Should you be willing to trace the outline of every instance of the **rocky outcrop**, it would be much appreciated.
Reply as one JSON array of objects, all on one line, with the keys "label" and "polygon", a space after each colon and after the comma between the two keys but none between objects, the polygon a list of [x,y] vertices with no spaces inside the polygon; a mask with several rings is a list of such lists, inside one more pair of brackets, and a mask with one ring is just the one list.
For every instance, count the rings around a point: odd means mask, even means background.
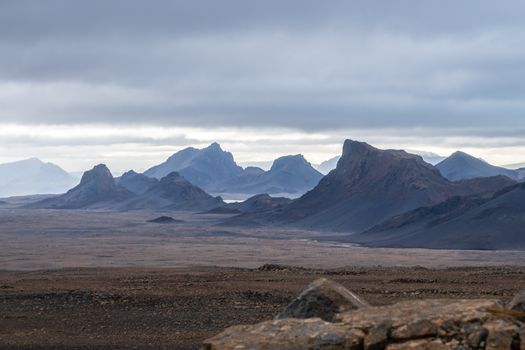
[{"label": "rocky outcrop", "polygon": [[[521,295],[508,305],[496,300],[421,300],[407,301],[387,306],[369,306],[358,298],[361,303],[340,312],[334,313],[330,322],[320,319],[325,316],[325,309],[310,308],[309,319],[287,318],[277,319],[250,326],[235,326],[204,342],[203,348],[208,350],[229,349],[275,349],[288,350],[311,349],[390,350],[411,349],[430,350],[450,349],[461,350],[473,349],[500,350],[525,349],[525,313],[522,308],[524,297]],[[334,295],[352,294],[349,290],[341,291],[342,286],[323,280],[310,285],[299,297],[304,299],[305,295],[316,295],[321,298],[331,299],[339,307],[347,302],[346,298],[333,298]],[[290,316],[304,308],[304,304],[294,302],[287,309]]]},{"label": "rocky outcrop", "polygon": [[332,321],[337,314],[349,310],[366,307],[369,305],[353,293],[339,284],[324,278],[322,278],[312,283],[278,315],[277,319],[292,318],[297,318],[304,319],[313,317],[317,317],[327,321]]}]

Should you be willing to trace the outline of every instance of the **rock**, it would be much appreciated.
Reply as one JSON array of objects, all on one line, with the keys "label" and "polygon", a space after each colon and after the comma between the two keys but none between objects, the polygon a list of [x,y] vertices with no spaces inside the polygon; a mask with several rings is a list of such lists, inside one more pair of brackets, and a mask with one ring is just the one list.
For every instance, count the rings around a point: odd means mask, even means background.
[{"label": "rock", "polygon": [[515,296],[512,301],[508,304],[508,308],[515,311],[524,312],[525,314],[525,291],[523,291]]},{"label": "rock", "polygon": [[370,305],[341,285],[337,283],[324,278],[322,278],[313,282],[277,316],[277,319],[292,318],[297,318],[302,319],[318,317],[326,321],[331,321],[337,313],[345,312],[345,311],[367,307]]},{"label": "rock", "polygon": [[278,349],[282,350],[311,349],[400,350],[404,349],[425,350],[440,350],[444,349],[465,350],[475,349],[496,350],[506,350],[525,349],[525,327],[523,313],[513,308],[512,303],[507,308],[500,301],[480,299],[476,300],[413,300],[386,306],[370,306],[338,284],[322,279],[314,282],[295,300],[283,312],[280,317],[285,313],[306,317],[317,314],[318,318],[285,318],[264,322],[257,325],[232,327],[205,342],[205,350]]},{"label": "rock", "polygon": [[419,340],[414,340],[402,343],[388,345],[385,350],[449,350],[453,348],[449,346],[444,344],[440,340],[434,339],[426,340],[428,339],[423,339]]},{"label": "rock", "polygon": [[161,216],[154,219],[148,220],[146,221],[149,223],[167,224],[174,223],[179,223],[183,222],[182,220],[178,220],[173,218],[169,216]]},{"label": "rock", "polygon": [[385,319],[385,320],[381,322],[376,326],[372,327],[369,331],[365,339],[364,346],[364,350],[380,350],[384,349],[388,342],[389,333],[393,322],[389,319]]},{"label": "rock", "polygon": [[309,349],[356,350],[362,349],[364,332],[342,325],[338,325],[324,321],[318,318],[304,320],[294,319],[287,319],[267,321],[254,326],[236,326],[229,328],[224,332],[215,337],[205,341],[203,348],[207,350],[226,350],[233,349],[238,350],[243,349],[272,350],[276,349],[299,350]]},{"label": "rock", "polygon": [[519,340],[519,329],[514,324],[509,322],[506,320],[493,320],[486,323],[485,326],[488,331],[488,333],[485,350],[514,349],[520,349]]},{"label": "rock", "polygon": [[424,337],[428,337],[437,335],[438,331],[438,326],[432,322],[426,319],[418,319],[413,322],[409,323],[398,328],[392,333],[392,338],[397,339],[410,339]]}]

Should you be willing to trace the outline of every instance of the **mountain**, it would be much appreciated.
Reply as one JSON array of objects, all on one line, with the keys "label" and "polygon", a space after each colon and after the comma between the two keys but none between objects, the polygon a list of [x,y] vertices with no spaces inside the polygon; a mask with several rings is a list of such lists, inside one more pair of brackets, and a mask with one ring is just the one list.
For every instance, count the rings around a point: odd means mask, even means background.
[{"label": "mountain", "polygon": [[463,152],[458,151],[435,166],[440,171],[443,176],[452,181],[456,181],[458,180],[501,175],[507,176],[515,180],[519,180],[519,175],[516,171],[500,167],[494,166],[480,159]]},{"label": "mountain", "polygon": [[323,174],[327,174],[332,170],[336,168],[338,160],[340,159],[340,156],[336,156],[334,157],[324,161],[320,164],[316,166],[316,169]]},{"label": "mountain", "polygon": [[260,194],[249,198],[243,202],[239,202],[229,203],[223,206],[215,208],[207,213],[225,214],[248,213],[263,212],[280,208],[292,202],[292,200],[288,198],[282,197],[272,197],[267,194]]},{"label": "mountain", "polygon": [[83,174],[80,184],[70,190],[65,194],[40,201],[30,205],[28,205],[32,208],[63,209],[109,208],[113,207],[116,203],[125,201],[133,197],[133,193],[117,185],[110,171],[104,164],[100,164]]},{"label": "mountain", "polygon": [[[432,165],[434,165],[442,161],[446,158],[435,153],[431,152],[415,150],[406,150],[407,153],[418,155],[422,157],[424,161]],[[324,174],[328,174],[332,170],[336,168],[338,160],[340,159],[340,155],[327,160],[316,166],[317,170]]]},{"label": "mountain", "polygon": [[142,174],[139,174],[132,170],[130,170],[122,175],[120,178],[116,179],[118,185],[138,195],[145,193],[150,188],[158,183],[158,180],[147,176]]},{"label": "mountain", "polygon": [[514,249],[525,250],[525,236],[523,230],[525,223],[525,184],[511,185],[489,197],[470,196],[466,197],[453,197],[442,203],[432,206],[418,209],[393,218],[377,226],[366,232],[348,237],[349,241],[364,244],[368,246],[393,247],[414,247],[448,249]]},{"label": "mountain", "polygon": [[117,209],[126,210],[146,209],[165,210],[209,210],[216,207],[224,205],[224,203],[220,197],[213,197],[200,188],[192,184],[177,172],[172,172],[164,177],[143,193],[120,204]]},{"label": "mountain", "polygon": [[231,153],[223,151],[218,143],[214,143],[203,149],[198,149],[191,147],[187,148],[176,153],[161,164],[153,167],[146,171],[144,175],[155,178],[160,179],[175,171],[184,177],[193,184],[211,192],[215,191],[223,183],[242,174],[244,170],[236,164]]},{"label": "mountain", "polygon": [[258,167],[248,167],[244,169],[236,164],[231,153],[222,150],[219,144],[214,143],[204,149],[187,148],[174,154],[165,162],[146,171],[144,175],[159,179],[171,172],[176,171],[193,184],[209,192],[223,195],[234,194],[243,194],[244,197],[262,193],[268,193],[275,194],[280,193],[292,196],[299,196],[314,187],[322,176],[302,155],[292,155],[279,158],[274,161],[270,170],[266,171]]},{"label": "mountain", "polygon": [[29,159],[10,163],[0,164],[0,197],[18,196],[34,194],[54,194],[63,193],[79,182],[76,179],[65,171],[56,165],[51,163],[45,163],[36,158]]},{"label": "mountain", "polygon": [[[321,173],[314,169],[310,163],[301,155],[291,155],[277,158],[273,164],[270,170],[266,172],[262,172],[251,169],[247,169],[244,174],[224,185],[222,192],[256,194],[264,193],[275,194],[283,193],[290,194],[302,194],[315,186],[323,176]],[[247,175],[247,171],[251,172],[251,175]]]},{"label": "mountain", "polygon": [[291,224],[303,227],[352,232],[361,232],[393,216],[424,206],[432,205],[443,201],[455,195],[465,195],[496,190],[513,183],[510,179],[496,178],[478,179],[453,183],[441,176],[438,170],[418,156],[399,150],[380,150],[365,143],[346,140],[343,147],[343,154],[335,169],[323,178],[316,187],[278,212],[274,212],[263,215],[243,215],[230,221],[233,225],[237,219],[240,222],[266,223],[271,222],[283,224]]},{"label": "mountain", "polygon": [[432,165],[435,165],[444,160],[446,157],[440,155],[433,152],[424,151],[416,150],[407,150],[409,149],[405,150],[409,153],[418,155],[422,157],[424,161]]}]

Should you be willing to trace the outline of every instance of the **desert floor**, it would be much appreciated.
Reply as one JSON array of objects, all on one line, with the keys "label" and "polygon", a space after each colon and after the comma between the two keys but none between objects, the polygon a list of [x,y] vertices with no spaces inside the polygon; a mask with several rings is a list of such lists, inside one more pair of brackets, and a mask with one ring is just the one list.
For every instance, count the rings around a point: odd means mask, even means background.
[{"label": "desert floor", "polygon": [[[374,304],[385,304],[404,299],[421,298],[473,298],[482,297],[508,299],[525,287],[525,252],[457,251],[413,249],[373,249],[322,241],[322,233],[272,228],[237,228],[220,226],[220,216],[189,213],[175,213],[13,210],[0,210],[0,349],[196,349],[204,339],[233,324],[252,323],[272,318],[311,281],[322,276],[337,280]],[[176,224],[162,225],[145,222],[162,214],[168,214],[185,222]],[[260,268],[264,263],[305,267],[284,269],[273,265]]]}]

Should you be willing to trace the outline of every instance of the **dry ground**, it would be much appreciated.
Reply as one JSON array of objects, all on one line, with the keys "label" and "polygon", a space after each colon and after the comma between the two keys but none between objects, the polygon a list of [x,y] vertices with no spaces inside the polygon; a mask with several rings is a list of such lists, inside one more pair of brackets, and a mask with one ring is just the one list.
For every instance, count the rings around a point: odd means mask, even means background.
[{"label": "dry ground", "polygon": [[322,276],[337,280],[374,304],[386,304],[405,299],[420,298],[499,298],[507,300],[520,290],[525,288],[525,267],[470,267],[441,269],[360,267],[331,270],[315,270],[298,268],[282,270],[273,266],[268,269],[202,268],[159,269],[130,268],[66,269],[51,271],[0,271],[0,349],[196,349],[203,340],[234,324],[253,323],[272,318],[309,282]]}]

